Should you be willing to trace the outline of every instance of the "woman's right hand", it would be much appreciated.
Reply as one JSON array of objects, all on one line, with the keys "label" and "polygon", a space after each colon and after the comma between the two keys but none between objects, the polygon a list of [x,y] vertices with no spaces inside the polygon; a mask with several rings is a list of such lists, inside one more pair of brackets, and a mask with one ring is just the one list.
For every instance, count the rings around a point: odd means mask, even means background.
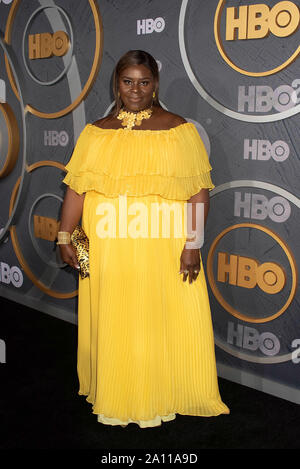
[{"label": "woman's right hand", "polygon": [[70,244],[61,244],[60,246],[59,244],[61,257],[63,261],[72,267],[78,270],[80,269],[80,267],[78,263],[75,248]]}]

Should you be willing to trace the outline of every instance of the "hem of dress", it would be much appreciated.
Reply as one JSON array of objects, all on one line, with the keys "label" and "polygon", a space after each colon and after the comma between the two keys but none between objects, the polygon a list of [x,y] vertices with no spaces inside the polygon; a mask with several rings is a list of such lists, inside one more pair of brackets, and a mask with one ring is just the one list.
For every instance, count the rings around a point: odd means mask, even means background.
[{"label": "hem of dress", "polygon": [[164,416],[157,416],[153,419],[149,420],[135,420],[129,419],[125,421],[119,420],[121,419],[105,417],[104,414],[97,414],[97,421],[100,423],[113,426],[119,425],[123,427],[127,427],[128,424],[133,423],[139,425],[140,428],[147,428],[152,427],[161,426],[162,422],[166,422],[174,420],[176,418],[176,414],[175,413],[171,413],[171,414]]},{"label": "hem of dress", "polygon": [[[119,425],[125,428],[128,424],[133,423],[137,424],[141,428],[145,428],[161,426],[162,422],[166,422],[174,420],[176,418],[176,414],[180,415],[191,416],[195,416],[207,418],[212,417],[216,417],[223,414],[227,415],[231,413],[229,409],[223,402],[217,402],[216,404],[220,408],[214,412],[206,413],[192,413],[184,411],[177,410],[173,412],[163,416],[157,415],[154,419],[142,420],[139,419],[135,420],[131,419],[123,420],[117,418],[111,417],[107,417],[93,409],[93,414],[97,415],[97,422],[108,425],[115,426]],[[79,391],[78,395],[83,395],[87,396],[86,399],[87,402],[93,405],[93,401],[89,400],[88,393],[84,393]]]}]

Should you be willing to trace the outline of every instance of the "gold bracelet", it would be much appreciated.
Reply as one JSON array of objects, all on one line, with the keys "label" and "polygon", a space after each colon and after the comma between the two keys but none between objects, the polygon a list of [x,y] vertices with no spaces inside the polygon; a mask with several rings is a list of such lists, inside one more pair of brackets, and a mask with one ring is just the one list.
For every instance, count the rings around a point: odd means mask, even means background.
[{"label": "gold bracelet", "polygon": [[61,231],[57,233],[57,240],[58,240],[56,244],[58,245],[63,244],[70,244],[71,238],[71,236],[69,232],[65,232]]}]

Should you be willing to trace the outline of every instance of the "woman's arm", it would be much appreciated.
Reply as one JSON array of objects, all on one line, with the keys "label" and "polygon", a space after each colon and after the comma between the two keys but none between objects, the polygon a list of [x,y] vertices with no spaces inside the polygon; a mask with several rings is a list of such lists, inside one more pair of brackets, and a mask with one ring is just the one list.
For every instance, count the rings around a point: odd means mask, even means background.
[{"label": "woman's arm", "polygon": [[[68,188],[62,206],[60,228],[59,226],[59,231],[69,232],[71,235],[79,222],[82,214],[85,193],[80,195],[73,190],[69,187]],[[64,262],[77,269],[79,269],[78,263],[75,250],[71,244],[59,244],[60,249],[61,257]]]},{"label": "woman's arm", "polygon": [[202,189],[200,192],[192,196],[187,202],[192,204],[192,230],[195,231],[196,229],[196,209],[197,203],[202,203],[204,207],[204,226],[205,226],[209,210],[209,201],[210,203],[209,194],[209,190],[207,189]]},{"label": "woman's arm", "polygon": [[[186,280],[189,275],[189,283],[190,283],[197,278],[198,274],[193,271],[200,272],[200,255],[199,248],[195,249],[188,249],[184,246],[180,259],[180,273],[183,273],[183,281],[187,281]],[[191,228],[195,233],[197,228],[196,212],[197,203],[202,203],[204,208],[203,212],[204,218],[203,223],[198,219],[198,226],[201,225],[204,227],[206,222],[209,210],[209,189],[202,189],[200,192],[192,196],[187,202],[191,204],[191,212],[187,212],[191,214]],[[185,270],[188,273],[184,273]],[[189,241],[189,238],[186,239]]]},{"label": "woman's arm", "polygon": [[65,196],[62,207],[61,216],[61,221],[59,231],[66,231],[72,233],[79,222],[82,214],[83,205],[85,196],[85,193],[81,195],[77,193],[72,189],[68,186]]}]

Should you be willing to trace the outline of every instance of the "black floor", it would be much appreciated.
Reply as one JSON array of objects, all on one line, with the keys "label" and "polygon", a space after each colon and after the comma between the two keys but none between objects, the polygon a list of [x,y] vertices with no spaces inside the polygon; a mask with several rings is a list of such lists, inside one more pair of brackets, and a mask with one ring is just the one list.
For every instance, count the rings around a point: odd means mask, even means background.
[{"label": "black floor", "polygon": [[55,450],[99,450],[99,455],[104,454],[134,454],[140,450],[159,450],[161,454],[174,450],[196,453],[204,449],[300,449],[300,406],[248,388],[220,379],[219,386],[223,401],[229,406],[232,414],[206,418],[178,415],[174,421],[163,423],[161,427],[141,429],[135,424],[129,424],[127,428],[109,426],[97,423],[95,415],[91,411],[91,405],[86,402],[85,397],[77,395],[78,385],[76,367],[77,327],[73,325],[7,300],[0,297],[0,338],[6,342],[6,364],[0,364],[0,449]]}]

